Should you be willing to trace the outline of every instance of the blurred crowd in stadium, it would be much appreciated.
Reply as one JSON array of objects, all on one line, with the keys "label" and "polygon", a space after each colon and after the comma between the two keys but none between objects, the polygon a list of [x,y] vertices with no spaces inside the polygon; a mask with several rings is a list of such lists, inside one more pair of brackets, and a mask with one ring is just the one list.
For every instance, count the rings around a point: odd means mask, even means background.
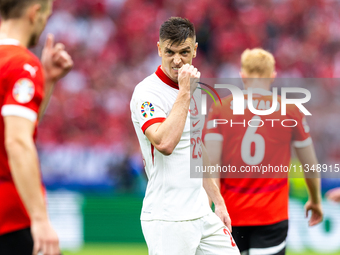
[{"label": "blurred crowd in stadium", "polygon": [[[47,183],[80,184],[117,186],[119,189],[132,191],[143,190],[136,187],[133,180],[139,180],[143,173],[143,166],[138,143],[130,118],[129,103],[134,86],[154,71],[160,63],[156,46],[160,24],[171,16],[187,17],[195,25],[199,47],[198,55],[194,62],[201,72],[203,77],[238,77],[240,54],[246,48],[262,47],[272,52],[276,59],[277,77],[286,77],[303,78],[307,77],[322,78],[340,77],[340,2],[335,0],[208,0],[157,0],[153,1],[133,0],[56,0],[54,4],[54,12],[47,25],[41,44],[49,32],[55,34],[57,41],[63,42],[74,60],[75,66],[69,75],[61,81],[55,90],[48,110],[39,131],[39,145],[44,176]],[[335,157],[340,159],[339,132],[335,129],[329,128],[326,148],[334,143]],[[323,88],[326,99],[329,94],[340,93],[332,84]],[[339,127],[339,120],[329,115],[335,127]],[[314,130],[322,130],[324,126],[319,125]],[[319,149],[318,154],[322,157],[323,149]]]}]

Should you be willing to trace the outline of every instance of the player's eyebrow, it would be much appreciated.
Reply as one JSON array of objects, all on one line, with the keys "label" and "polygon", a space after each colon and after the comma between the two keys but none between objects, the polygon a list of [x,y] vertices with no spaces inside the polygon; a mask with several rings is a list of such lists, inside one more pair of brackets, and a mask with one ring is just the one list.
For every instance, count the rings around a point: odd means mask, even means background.
[{"label": "player's eyebrow", "polygon": [[173,52],[174,51],[169,48],[165,47],[165,51],[169,51]]},{"label": "player's eyebrow", "polygon": [[[179,50],[179,52],[188,51],[190,51],[191,47],[190,49],[190,46],[186,46],[188,47]],[[167,47],[165,47],[165,51],[169,51],[173,52],[175,51]]]},{"label": "player's eyebrow", "polygon": [[182,51],[187,51],[191,49],[190,46],[187,46],[186,48],[179,50]]}]

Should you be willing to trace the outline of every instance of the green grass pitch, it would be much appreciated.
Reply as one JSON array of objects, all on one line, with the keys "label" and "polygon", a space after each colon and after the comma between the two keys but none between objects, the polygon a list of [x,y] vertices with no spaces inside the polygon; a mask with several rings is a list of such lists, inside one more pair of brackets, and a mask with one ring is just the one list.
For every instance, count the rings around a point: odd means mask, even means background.
[{"label": "green grass pitch", "polygon": [[[129,243],[125,244],[86,244],[82,250],[76,252],[66,251],[63,252],[63,255],[146,255],[148,254],[146,245],[144,244],[132,244]],[[308,251],[309,252],[301,253],[293,253],[288,251],[285,255],[339,255],[339,253],[330,253],[326,254],[324,253],[316,253]]]},{"label": "green grass pitch", "polygon": [[82,250],[75,252],[69,251],[65,251],[64,250],[63,255],[146,255],[149,253],[145,244],[133,244],[127,243],[125,244],[85,244]]}]

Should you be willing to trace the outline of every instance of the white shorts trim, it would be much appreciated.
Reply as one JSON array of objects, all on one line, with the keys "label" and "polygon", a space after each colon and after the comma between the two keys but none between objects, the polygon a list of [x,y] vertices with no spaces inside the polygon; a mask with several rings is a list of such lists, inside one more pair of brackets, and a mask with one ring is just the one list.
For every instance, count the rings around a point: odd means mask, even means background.
[{"label": "white shorts trim", "polygon": [[249,255],[268,255],[275,254],[279,252],[283,249],[284,249],[286,245],[286,241],[283,241],[282,243],[276,246],[271,247],[267,248],[253,248],[249,249]]},{"label": "white shorts trim", "polygon": [[37,113],[31,109],[23,106],[17,105],[4,105],[1,110],[1,115],[4,116],[16,116],[25,118],[33,122],[35,122],[37,119]]}]

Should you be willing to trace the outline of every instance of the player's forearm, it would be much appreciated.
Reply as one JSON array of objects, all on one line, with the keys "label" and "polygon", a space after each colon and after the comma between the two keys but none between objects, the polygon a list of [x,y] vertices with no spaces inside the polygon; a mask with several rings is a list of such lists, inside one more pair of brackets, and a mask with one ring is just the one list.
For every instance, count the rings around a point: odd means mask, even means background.
[{"label": "player's forearm", "polygon": [[305,179],[307,186],[308,190],[310,199],[311,202],[315,204],[320,203],[321,203],[321,182],[319,178],[307,178]]},{"label": "player's forearm", "polygon": [[204,178],[203,181],[203,186],[206,191],[208,195],[214,203],[215,205],[215,207],[219,207],[225,209],[226,211],[226,207],[222,196],[221,195],[220,191],[215,181],[211,178]]},{"label": "player's forearm", "polygon": [[320,174],[316,171],[312,171],[312,169],[316,169],[316,167],[318,163],[315,152],[313,144],[310,145],[303,148],[296,148],[296,152],[299,160],[304,168],[305,179],[307,186],[311,202],[314,203],[321,203],[321,187]]},{"label": "player's forearm", "polygon": [[[202,152],[203,158],[202,156],[203,166],[208,170],[210,165],[211,166],[221,165],[221,157],[222,151],[221,142],[213,141],[209,141],[209,144],[207,141],[204,146],[203,144],[202,147]],[[205,173],[210,177],[212,177],[216,184],[219,190],[220,188],[220,173],[218,171],[211,173],[212,172]]]},{"label": "player's forearm", "polygon": [[221,162],[222,146],[222,141],[210,140],[204,142],[205,147],[211,163],[213,165],[219,164],[219,166]]},{"label": "player's forearm", "polygon": [[185,92],[179,91],[177,98],[169,115],[166,119],[158,128],[155,133],[154,145],[158,150],[162,152],[167,152],[165,153],[170,155],[179,142],[183,132],[190,104],[190,92]]},{"label": "player's forearm", "polygon": [[14,139],[12,140],[6,140],[6,150],[8,155],[9,163],[13,180],[20,196],[30,216],[31,220],[46,220],[48,216],[47,215],[44,199],[42,191],[41,180],[39,169],[38,158],[37,152],[33,141],[26,141]]},{"label": "player's forearm", "polygon": [[52,94],[54,87],[55,81],[51,81],[53,80],[46,79],[44,89],[45,87],[45,95],[42,102],[40,106],[38,117],[38,121],[40,122],[46,110]]},{"label": "player's forearm", "polygon": [[[203,186],[205,189],[209,197],[209,200],[213,200],[211,201],[214,202],[215,206],[220,206],[225,207],[225,204],[220,192],[219,185],[218,185],[216,180],[219,180],[219,176],[214,175],[213,177],[218,177],[218,178],[211,178],[210,172],[209,174],[210,176],[203,179]],[[205,167],[207,167],[211,166],[209,154],[206,147],[202,144],[202,162]]]}]

